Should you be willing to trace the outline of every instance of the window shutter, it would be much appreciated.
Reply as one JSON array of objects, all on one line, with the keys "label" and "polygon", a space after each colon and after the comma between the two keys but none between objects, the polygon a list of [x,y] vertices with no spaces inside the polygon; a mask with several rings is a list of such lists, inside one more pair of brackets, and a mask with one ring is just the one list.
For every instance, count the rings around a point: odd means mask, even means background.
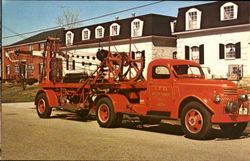
[{"label": "window shutter", "polygon": [[240,42],[239,42],[235,44],[235,47],[236,55],[235,56],[237,60],[237,58],[240,59],[241,57],[241,47]]},{"label": "window shutter", "polygon": [[185,59],[188,60],[189,60],[190,57],[189,54],[190,56],[189,51],[189,46],[185,46]]},{"label": "window shutter", "polygon": [[72,63],[72,69],[75,70],[75,60],[73,60]]},{"label": "window shutter", "polygon": [[224,44],[219,44],[219,59],[224,59],[224,54],[225,56],[224,51]]},{"label": "window shutter", "polygon": [[69,70],[69,59],[67,59],[66,62],[66,70]]},{"label": "window shutter", "polygon": [[200,45],[199,48],[199,62],[200,64],[204,64],[204,45]]}]

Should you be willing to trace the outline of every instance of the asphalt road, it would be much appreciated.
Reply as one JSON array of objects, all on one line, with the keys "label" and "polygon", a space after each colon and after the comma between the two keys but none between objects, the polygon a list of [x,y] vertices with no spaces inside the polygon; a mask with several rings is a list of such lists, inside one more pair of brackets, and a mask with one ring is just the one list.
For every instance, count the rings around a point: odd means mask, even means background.
[{"label": "asphalt road", "polygon": [[82,121],[78,120],[75,114],[63,111],[53,111],[51,119],[40,119],[37,115],[33,103],[15,103],[11,104],[3,104],[2,119],[2,159],[5,160],[92,160],[151,160],[155,161],[162,160],[169,160],[173,161],[177,160],[194,161],[246,161],[250,159],[250,133],[246,131],[240,139],[230,140],[224,137],[220,130],[214,129],[214,137],[208,140],[200,141],[189,139],[184,136],[179,125],[163,123],[159,125],[143,126],[136,120],[125,120],[121,128],[111,128],[113,129],[100,128],[96,121],[90,116],[89,121]]}]

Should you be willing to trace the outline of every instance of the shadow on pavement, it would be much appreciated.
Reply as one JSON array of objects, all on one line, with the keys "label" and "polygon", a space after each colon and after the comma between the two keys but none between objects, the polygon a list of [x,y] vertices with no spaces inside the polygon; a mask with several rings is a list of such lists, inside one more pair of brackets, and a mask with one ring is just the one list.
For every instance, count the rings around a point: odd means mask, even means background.
[{"label": "shadow on pavement", "polygon": [[[133,119],[129,118],[131,119],[123,119],[122,123],[120,127],[120,128],[124,128],[136,130],[140,130],[150,132],[160,133],[174,135],[180,136],[184,136],[184,134],[180,125],[166,123],[154,124],[156,125],[143,124],[137,119]],[[96,121],[96,117],[94,114],[90,114],[85,118],[84,119],[79,117],[76,113],[63,111],[58,110],[57,109],[58,113],[54,113],[51,117],[53,119],[59,118],[59,119],[75,121],[88,122],[92,121]],[[213,140],[220,141],[229,140],[218,127],[214,126],[216,127],[212,129],[211,137],[205,140]],[[248,138],[250,137],[250,135],[249,131],[245,131],[239,139],[243,139]],[[64,113],[59,113],[62,112]]]}]

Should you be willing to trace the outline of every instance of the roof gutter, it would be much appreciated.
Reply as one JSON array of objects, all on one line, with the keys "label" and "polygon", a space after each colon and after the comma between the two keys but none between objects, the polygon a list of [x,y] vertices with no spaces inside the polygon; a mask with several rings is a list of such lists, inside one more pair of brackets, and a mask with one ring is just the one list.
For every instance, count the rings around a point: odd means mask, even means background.
[{"label": "roof gutter", "polygon": [[175,32],[171,34],[173,35],[177,35],[188,34],[195,33],[204,32],[218,30],[232,29],[244,27],[250,27],[250,24],[245,24],[243,25],[230,26],[222,27],[218,27],[206,29],[191,30],[190,30],[182,32]]}]

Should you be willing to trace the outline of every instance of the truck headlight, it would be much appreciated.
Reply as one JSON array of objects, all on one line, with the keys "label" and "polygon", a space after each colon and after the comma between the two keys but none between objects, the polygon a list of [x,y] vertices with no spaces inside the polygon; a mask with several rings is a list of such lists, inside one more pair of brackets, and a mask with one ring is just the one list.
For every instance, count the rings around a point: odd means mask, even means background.
[{"label": "truck headlight", "polygon": [[237,111],[238,107],[238,103],[234,101],[229,101],[225,106],[225,111],[228,113],[233,113]]},{"label": "truck headlight", "polygon": [[240,93],[239,98],[241,101],[245,101],[249,100],[248,97],[249,99],[248,95],[241,94]]},{"label": "truck headlight", "polygon": [[216,95],[214,99],[215,104],[216,103],[218,103],[222,100],[221,99],[220,95]]}]

